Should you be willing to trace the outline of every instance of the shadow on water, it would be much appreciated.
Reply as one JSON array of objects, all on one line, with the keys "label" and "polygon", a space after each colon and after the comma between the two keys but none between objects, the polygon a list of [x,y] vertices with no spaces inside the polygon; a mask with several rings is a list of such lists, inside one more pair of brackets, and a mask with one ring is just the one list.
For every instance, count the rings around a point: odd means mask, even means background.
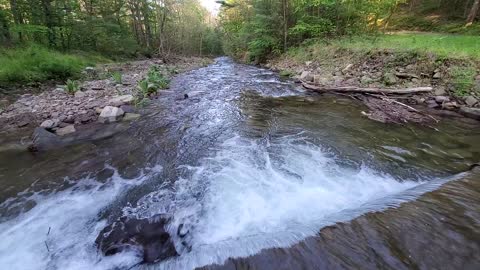
[{"label": "shadow on water", "polygon": [[170,229],[175,232],[180,224],[189,231],[186,239],[174,239],[180,257],[157,264],[138,267],[152,269],[183,269],[199,267],[218,269],[413,269],[474,269],[480,266],[476,253],[480,252],[480,186],[479,173],[451,178],[480,160],[480,127],[479,123],[446,118],[434,129],[413,125],[389,125],[374,122],[361,116],[363,105],[351,100],[337,97],[310,95],[289,81],[282,81],[271,71],[234,63],[229,58],[219,58],[215,64],[175,77],[170,90],[162,93],[159,99],[145,109],[145,117],[129,124],[125,130],[114,136],[35,154],[13,147],[0,151],[0,220],[1,238],[5,240],[0,246],[0,263],[16,269],[128,269],[138,263],[138,256],[126,253],[107,258],[99,254],[94,245],[95,238],[105,225],[121,216],[148,217],[166,213],[173,217]]}]

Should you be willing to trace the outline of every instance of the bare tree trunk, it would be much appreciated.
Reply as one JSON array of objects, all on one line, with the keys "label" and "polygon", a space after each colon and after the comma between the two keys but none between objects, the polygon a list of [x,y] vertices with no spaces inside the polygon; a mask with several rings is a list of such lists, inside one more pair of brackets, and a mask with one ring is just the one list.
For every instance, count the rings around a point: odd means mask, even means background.
[{"label": "bare tree trunk", "polygon": [[288,48],[287,47],[288,30],[287,13],[288,4],[288,0],[283,0],[283,11],[284,29],[284,52],[286,52]]},{"label": "bare tree trunk", "polygon": [[466,22],[467,26],[473,24],[474,21],[478,13],[480,6],[480,0],[475,0],[473,4]]}]

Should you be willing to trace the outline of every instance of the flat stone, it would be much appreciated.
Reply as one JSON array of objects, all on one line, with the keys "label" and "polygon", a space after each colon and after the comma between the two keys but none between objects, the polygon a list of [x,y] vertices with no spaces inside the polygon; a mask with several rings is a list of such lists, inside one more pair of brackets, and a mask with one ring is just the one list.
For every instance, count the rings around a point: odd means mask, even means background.
[{"label": "flat stone", "polygon": [[125,114],[122,120],[125,121],[130,121],[135,120],[141,117],[141,115],[140,114],[130,113],[125,113]]},{"label": "flat stone", "polygon": [[436,88],[434,92],[435,96],[443,96],[447,94],[446,90],[444,88],[440,87],[438,88]]},{"label": "flat stone", "polygon": [[300,76],[300,80],[308,82],[312,82],[314,79],[313,75],[308,71],[303,71]]},{"label": "flat stone", "polygon": [[433,76],[433,79],[441,79],[442,78],[442,74],[439,72],[435,72]]},{"label": "flat stone", "polygon": [[458,108],[458,104],[455,102],[447,102],[442,104],[442,108],[449,110],[453,110],[457,108]]},{"label": "flat stone", "polygon": [[478,101],[475,97],[471,96],[469,96],[465,98],[465,102],[468,106],[473,107],[474,105],[478,103]]},{"label": "flat stone", "polygon": [[76,132],[74,125],[69,125],[67,126],[66,126],[62,128],[57,129],[55,133],[59,136],[64,136],[68,134],[70,134]]},{"label": "flat stone", "polygon": [[480,108],[471,108],[466,106],[462,106],[459,112],[464,115],[471,118],[475,119],[480,120]]},{"label": "flat stone", "polygon": [[133,95],[121,95],[123,96],[118,96],[113,98],[108,101],[108,104],[111,106],[120,107],[120,106],[132,103],[134,100],[134,99]]},{"label": "flat stone", "polygon": [[106,106],[101,112],[98,120],[102,123],[109,123],[118,121],[124,114],[124,112],[121,108],[110,106]]},{"label": "flat stone", "polygon": [[449,102],[450,100],[450,98],[446,96],[436,96],[435,99],[436,102],[439,103]]},{"label": "flat stone", "polygon": [[86,93],[81,91],[76,91],[74,95],[76,99],[77,98],[84,98],[86,95]]}]

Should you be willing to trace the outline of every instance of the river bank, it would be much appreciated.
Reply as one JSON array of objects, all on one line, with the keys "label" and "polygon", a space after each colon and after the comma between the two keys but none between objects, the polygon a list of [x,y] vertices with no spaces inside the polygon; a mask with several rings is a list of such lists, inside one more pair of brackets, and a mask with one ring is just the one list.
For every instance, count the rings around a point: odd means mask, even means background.
[{"label": "river bank", "polygon": [[194,57],[175,57],[166,62],[162,60],[145,60],[122,63],[107,64],[88,68],[84,71],[84,82],[70,82],[71,85],[39,86],[44,91],[38,94],[28,93],[13,97],[13,103],[5,98],[2,101],[3,106],[0,110],[0,132],[4,134],[18,132],[26,134],[36,131],[33,137],[44,137],[49,134],[42,131],[46,130],[60,137],[73,133],[88,126],[93,126],[93,130],[98,128],[97,122],[108,123],[119,121],[130,121],[140,117],[142,108],[148,100],[157,98],[160,93],[168,90],[154,89],[147,89],[149,93],[143,93],[139,86],[140,82],[148,77],[151,70],[155,70],[155,75],[160,77],[166,81],[177,74],[201,67],[211,63],[211,59]]},{"label": "river bank", "polygon": [[[377,110],[373,109],[367,116],[374,114],[373,119],[385,122],[396,122],[400,121],[425,122],[429,117],[417,117],[425,113],[420,113],[414,110],[420,109],[426,113],[435,115],[464,116],[480,120],[480,63],[476,57],[462,58],[458,48],[452,56],[447,56],[440,53],[439,49],[432,48],[431,52],[405,48],[395,48],[382,44],[377,47],[373,45],[365,45],[366,42],[358,43],[359,48],[354,48],[356,41],[346,41],[335,44],[326,44],[320,43],[295,49],[286,54],[269,61],[265,66],[295,80],[311,90],[323,93],[328,92],[337,93],[361,100],[369,107],[386,107],[380,111],[388,114],[388,109],[407,115],[406,111],[413,112],[413,116],[395,119],[390,116],[375,116]],[[430,90],[413,93],[400,90],[423,88],[432,88]],[[389,98],[386,94],[393,89],[400,89],[398,93]],[[381,94],[376,96],[371,94]]]}]

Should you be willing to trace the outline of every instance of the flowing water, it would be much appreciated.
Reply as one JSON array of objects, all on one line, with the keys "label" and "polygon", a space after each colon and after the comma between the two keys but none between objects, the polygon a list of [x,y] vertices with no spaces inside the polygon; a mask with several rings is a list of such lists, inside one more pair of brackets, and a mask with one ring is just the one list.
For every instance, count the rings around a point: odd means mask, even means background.
[{"label": "flowing water", "polygon": [[[463,173],[472,164],[480,161],[480,124],[462,119],[443,119],[434,129],[412,125],[400,126],[377,123],[360,116],[364,106],[346,98],[310,95],[290,82],[281,80],[273,72],[255,67],[237,64],[226,58],[219,58],[213,65],[178,76],[172,86],[148,107],[145,117],[126,126],[121,133],[111,137],[36,154],[12,149],[0,152],[0,264],[2,269],[192,269],[196,268],[235,269],[480,269],[480,173]],[[127,252],[105,258],[96,248],[95,239],[106,225],[122,216],[145,218],[163,213],[173,216],[168,228],[174,235],[180,225],[188,233],[185,239],[173,239],[180,256],[155,264],[138,264],[141,260],[136,254]]]}]

